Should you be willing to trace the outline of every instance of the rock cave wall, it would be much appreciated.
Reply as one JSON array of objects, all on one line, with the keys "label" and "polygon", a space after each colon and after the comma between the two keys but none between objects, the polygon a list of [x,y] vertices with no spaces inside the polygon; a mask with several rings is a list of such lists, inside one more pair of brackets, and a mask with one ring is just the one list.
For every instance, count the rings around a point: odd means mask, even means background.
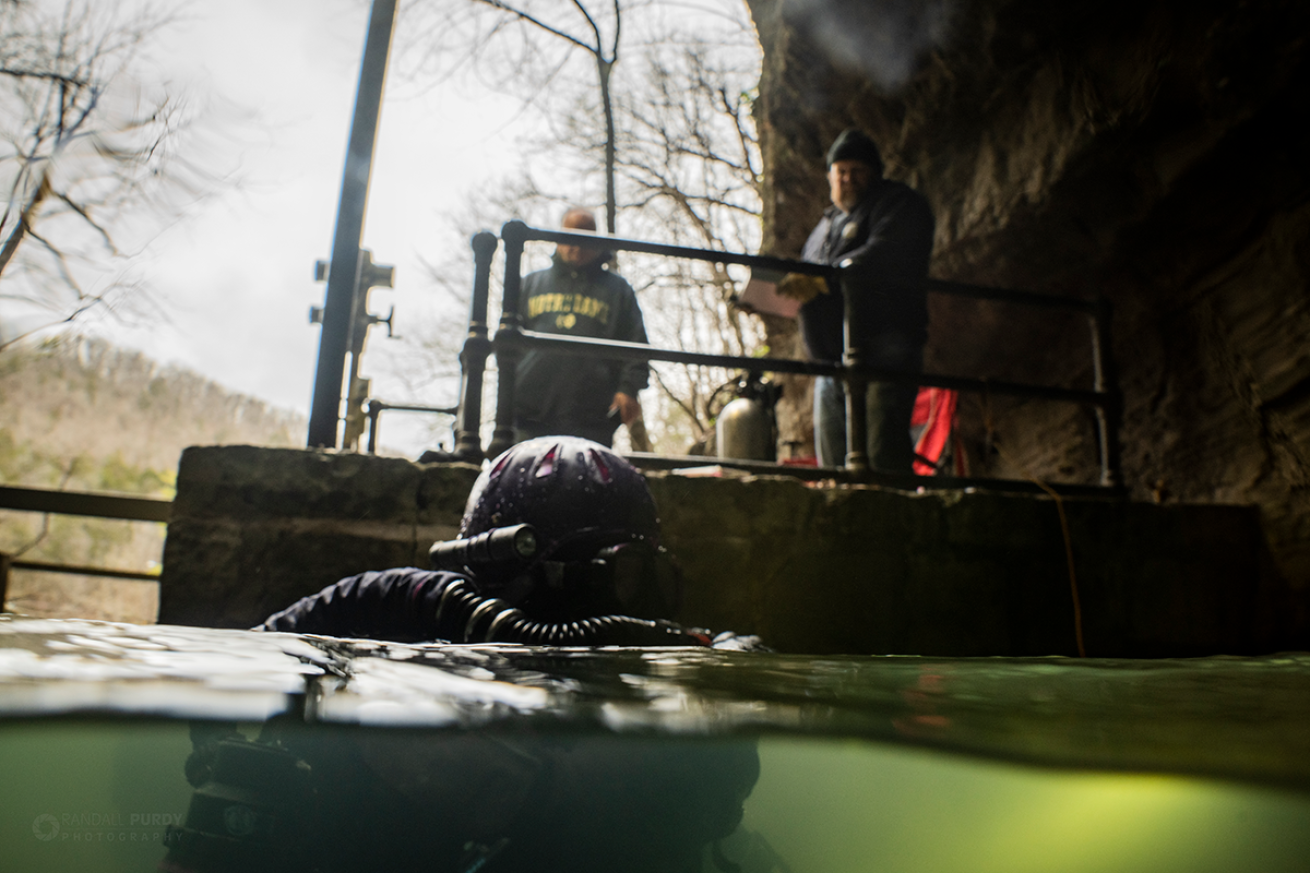
[{"label": "rock cave wall", "polygon": [[[826,204],[823,155],[834,136],[850,124],[864,128],[880,145],[890,176],[922,190],[936,210],[937,232],[931,274],[936,278],[1087,298],[1105,294],[1115,307],[1115,352],[1124,396],[1123,455],[1125,483],[1132,499],[1257,504],[1278,571],[1292,584],[1310,591],[1310,239],[1310,4],[1272,0],[1227,3],[1000,0],[748,0],[765,55],[757,112],[766,164],[765,246],[778,254],[795,255]],[[1090,387],[1090,345],[1087,324],[1001,305],[934,297],[927,367],[932,372]],[[976,474],[1091,482],[1096,479],[1096,444],[1089,411],[1058,404],[962,397],[960,427]]]}]

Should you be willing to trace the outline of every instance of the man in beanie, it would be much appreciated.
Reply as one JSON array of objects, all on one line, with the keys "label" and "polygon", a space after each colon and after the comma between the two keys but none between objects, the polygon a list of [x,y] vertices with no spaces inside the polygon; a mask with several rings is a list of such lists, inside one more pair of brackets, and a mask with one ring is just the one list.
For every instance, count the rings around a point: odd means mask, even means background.
[{"label": "man in beanie", "polygon": [[[883,164],[876,144],[860,130],[848,129],[839,135],[826,154],[831,203],[801,251],[803,260],[841,267],[841,283],[785,281],[779,291],[804,300],[799,315],[803,338],[811,359],[834,363],[842,361],[845,297],[850,294],[853,305],[852,341],[862,346],[866,365],[878,369],[920,373],[927,334],[926,277],[935,229],[934,217],[925,198],[907,186],[883,177]],[[911,473],[914,456],[909,427],[918,387],[874,381],[867,386],[868,458],[872,469],[889,472]],[[846,463],[846,406],[841,380],[819,376],[815,386],[816,454],[821,465],[838,466]]]}]

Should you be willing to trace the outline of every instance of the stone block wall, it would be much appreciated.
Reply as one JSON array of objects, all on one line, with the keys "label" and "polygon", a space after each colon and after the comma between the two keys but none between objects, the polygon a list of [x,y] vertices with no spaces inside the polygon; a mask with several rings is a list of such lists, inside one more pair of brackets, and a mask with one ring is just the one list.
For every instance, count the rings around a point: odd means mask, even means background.
[{"label": "stone block wall", "polygon": [[[666,539],[688,571],[683,620],[759,633],[781,651],[815,653],[885,653],[971,656],[1077,654],[1068,556],[1056,502],[1049,498],[978,492],[909,493],[861,487],[816,489],[790,479],[708,480],[656,474],[649,479],[661,509]],[[1248,507],[1134,504],[1116,500],[1064,499],[1086,648],[1090,656],[1143,657],[1265,652],[1305,645],[1290,593],[1268,566],[1257,512]]]},{"label": "stone block wall", "polygon": [[[665,540],[687,573],[680,621],[705,627],[757,633],[782,652],[954,655],[1076,654],[1069,567],[1057,504],[1049,498],[978,492],[907,493],[868,487],[815,488],[788,478],[715,479],[654,472],[647,477],[660,510]],[[419,465],[401,459],[297,450],[218,447],[189,449],[183,456],[161,583],[161,622],[243,627],[335,580],[362,570],[424,564],[429,543],[453,535],[478,468],[460,464]],[[1304,645],[1305,613],[1267,561],[1258,513],[1248,507],[1137,504],[1105,499],[1065,499],[1087,654],[1094,656],[1177,656],[1275,651]]]},{"label": "stone block wall", "polygon": [[406,460],[356,454],[237,446],[188,448],[182,455],[172,518],[168,527],[160,589],[160,622],[222,627],[249,627],[275,611],[341,577],[371,569],[427,564],[427,549],[434,540],[453,537],[478,468],[468,464],[418,465]]}]

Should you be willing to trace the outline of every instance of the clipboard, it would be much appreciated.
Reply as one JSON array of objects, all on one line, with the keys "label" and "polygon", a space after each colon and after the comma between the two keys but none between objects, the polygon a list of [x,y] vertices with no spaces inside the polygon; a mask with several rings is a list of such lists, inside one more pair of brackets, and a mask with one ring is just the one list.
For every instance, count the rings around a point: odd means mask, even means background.
[{"label": "clipboard", "polygon": [[777,291],[777,285],[787,274],[781,271],[752,268],[751,275],[743,291],[736,299],[736,305],[743,310],[758,314],[766,314],[796,319],[801,305],[800,301],[780,295]]}]

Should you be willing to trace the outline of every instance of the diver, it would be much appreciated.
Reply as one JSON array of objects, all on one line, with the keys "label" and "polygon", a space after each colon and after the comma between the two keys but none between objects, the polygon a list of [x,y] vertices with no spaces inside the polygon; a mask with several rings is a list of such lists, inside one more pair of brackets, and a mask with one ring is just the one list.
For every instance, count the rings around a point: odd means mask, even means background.
[{"label": "diver", "polygon": [[521,873],[704,873],[752,873],[729,860],[720,842],[740,834],[745,802],[759,778],[760,764],[754,738],[679,738],[646,734],[626,735],[523,724],[465,730],[421,730],[307,723],[292,716],[278,716],[264,724],[257,741],[247,740],[234,724],[197,722],[192,725],[193,750],[185,771],[195,788],[184,826],[168,828],[163,873]]},{"label": "diver", "polygon": [[[737,829],[760,770],[753,738],[681,739],[659,736],[625,736],[530,723],[463,731],[369,730],[313,723],[291,714],[272,718],[252,742],[231,723],[194,723],[186,778],[196,788],[184,827],[169,830],[169,851],[159,869],[173,873],[296,870],[319,873],[371,870],[467,873],[647,871],[657,873],[740,872],[719,847]],[[759,648],[758,639],[683,627],[669,620],[678,606],[682,574],[660,543],[655,504],[641,473],[612,451],[579,437],[545,437],[518,444],[494,460],[475,482],[456,539],[432,546],[433,570],[402,568],[350,576],[268,618],[256,629],[398,641],[508,642],[544,645],[712,646],[729,649]]]},{"label": "diver", "polygon": [[711,646],[729,649],[759,648],[759,638],[683,627],[669,620],[679,606],[682,577],[674,559],[661,545],[655,504],[642,474],[619,455],[596,443],[576,437],[550,436],[519,443],[496,458],[473,484],[456,541],[435,543],[429,552],[433,569],[402,568],[367,572],[344,579],[271,616],[255,629],[408,642],[512,642],[541,645]]}]

